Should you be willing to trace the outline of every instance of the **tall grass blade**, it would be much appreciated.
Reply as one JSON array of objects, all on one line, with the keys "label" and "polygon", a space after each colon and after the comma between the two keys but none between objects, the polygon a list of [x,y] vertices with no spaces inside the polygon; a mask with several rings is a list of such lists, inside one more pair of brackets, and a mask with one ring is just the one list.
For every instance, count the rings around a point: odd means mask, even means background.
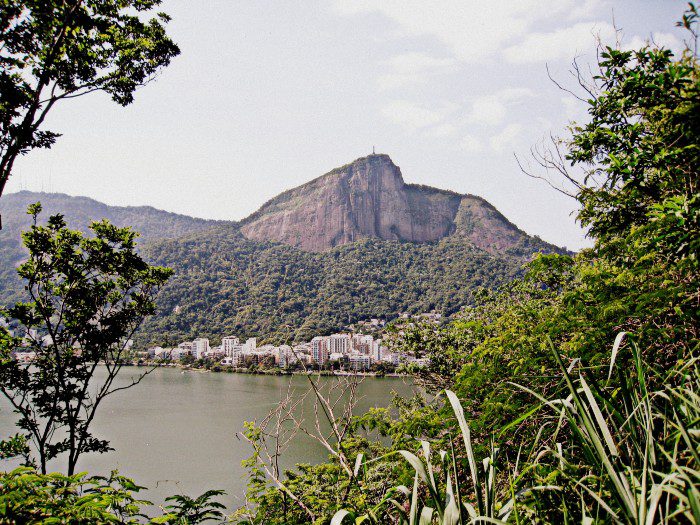
[{"label": "tall grass blade", "polygon": [[429,507],[424,507],[421,511],[419,522],[419,525],[431,525],[433,516],[433,509]]},{"label": "tall grass blade", "polygon": [[330,523],[330,525],[341,525],[346,517],[350,516],[350,512],[346,510],[342,509],[335,513]]},{"label": "tall grass blade", "polygon": [[418,513],[418,491],[419,477],[417,472],[414,478],[414,483],[411,498],[411,503],[409,515],[409,525],[416,525]]},{"label": "tall grass blade", "polygon": [[613,346],[609,368],[607,380],[610,381],[620,347],[626,336],[628,332],[622,332],[618,333],[615,339]]},{"label": "tall grass blade", "polygon": [[608,448],[610,455],[617,457],[619,456],[619,452],[617,446],[614,441],[611,432],[589,386],[582,376],[580,379],[581,386],[590,407]]},{"label": "tall grass blade", "polygon": [[457,419],[462,435],[473,482],[476,502],[478,510],[480,514],[485,514],[482,498],[482,488],[479,479],[477,466],[471,440],[471,433],[464,414],[463,408],[456,394],[450,390],[446,390],[446,394]]}]

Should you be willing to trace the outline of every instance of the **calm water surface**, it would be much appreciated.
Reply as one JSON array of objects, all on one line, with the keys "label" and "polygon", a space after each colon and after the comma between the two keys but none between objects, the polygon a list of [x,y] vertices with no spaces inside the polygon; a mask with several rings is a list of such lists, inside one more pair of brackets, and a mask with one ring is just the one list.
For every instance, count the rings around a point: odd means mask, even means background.
[{"label": "calm water surface", "polygon": [[[148,488],[145,498],[160,504],[165,496],[177,493],[196,495],[210,488],[224,489],[228,493],[223,502],[232,510],[242,503],[247,478],[240,462],[250,455],[250,446],[235,435],[243,430],[243,421],[261,420],[286,395],[290,382],[297,393],[305,392],[308,380],[301,376],[262,376],[238,374],[187,372],[170,368],[159,368],[143,379],[139,385],[106,398],[93,426],[96,437],[108,439],[115,450],[109,453],[83,455],[78,468],[94,474],[107,474],[113,467]],[[362,397],[355,412],[359,413],[373,406],[388,406],[393,391],[409,396],[416,388],[407,380],[396,378],[367,378],[357,388]],[[285,453],[284,466],[302,462],[314,463],[325,459],[327,455],[318,443],[299,437]],[[15,425],[16,418],[5,399],[0,399],[0,436],[6,437],[17,432]],[[124,368],[117,381],[125,382],[141,369]],[[313,417],[312,400],[308,397],[304,413],[307,420]],[[53,470],[63,470],[66,466],[58,460],[49,466]],[[0,469],[7,470],[15,465],[0,461]],[[320,378],[328,386],[334,378]]]}]

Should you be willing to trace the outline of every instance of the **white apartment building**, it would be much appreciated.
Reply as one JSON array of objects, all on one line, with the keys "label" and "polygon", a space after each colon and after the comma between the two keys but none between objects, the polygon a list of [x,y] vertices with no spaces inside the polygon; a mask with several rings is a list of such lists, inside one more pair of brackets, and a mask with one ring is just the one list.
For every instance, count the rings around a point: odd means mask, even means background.
[{"label": "white apartment building", "polygon": [[377,341],[373,341],[372,345],[371,356],[373,360],[377,362],[382,360],[383,350],[383,348],[381,344],[381,340],[375,340]]},{"label": "white apartment building", "polygon": [[357,334],[352,335],[352,350],[360,353],[366,355],[371,355],[372,351],[372,347],[374,340],[373,336],[369,335]]},{"label": "white apartment building", "polygon": [[209,339],[205,338],[196,338],[192,343],[192,353],[197,359],[201,359],[205,354],[209,353],[210,350]]},{"label": "white apartment building", "polygon": [[298,361],[292,349],[289,345],[282,345],[277,348],[277,358],[276,360],[280,368],[285,368],[290,366]]},{"label": "white apartment building", "polygon": [[239,338],[234,336],[226,336],[222,338],[221,346],[221,350],[225,356],[230,356],[234,347],[240,345]]},{"label": "white apartment building", "polygon": [[239,367],[243,366],[246,355],[251,355],[255,353],[257,346],[257,342],[256,338],[248,338],[245,343],[240,343],[240,338],[233,336],[227,336],[222,339],[221,349],[222,353],[225,357],[225,364],[229,364],[235,367]]},{"label": "white apartment building", "polygon": [[346,334],[334,334],[329,337],[329,353],[333,353],[348,354],[351,349],[351,339],[350,335]]},{"label": "white apartment building", "polygon": [[193,348],[193,343],[191,342],[183,342],[178,345],[178,350],[177,354],[181,357],[187,355],[195,355]]},{"label": "white apartment building", "polygon": [[[187,353],[191,353],[191,350],[182,350],[180,347],[176,348],[164,348],[159,346],[152,348],[148,349],[149,354],[156,358],[165,359],[179,359],[182,355],[186,355]],[[152,350],[153,354],[150,354]]]},{"label": "white apartment building", "polygon": [[161,354],[161,357],[165,359],[170,359],[176,361],[188,355],[193,355],[191,350],[184,350],[179,347],[170,349],[165,348]]}]

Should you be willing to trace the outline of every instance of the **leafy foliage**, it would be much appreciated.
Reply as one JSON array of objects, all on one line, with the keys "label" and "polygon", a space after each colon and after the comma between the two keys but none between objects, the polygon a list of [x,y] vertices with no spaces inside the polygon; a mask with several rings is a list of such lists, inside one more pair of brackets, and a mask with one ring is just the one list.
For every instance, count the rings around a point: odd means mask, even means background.
[{"label": "leafy foliage", "polygon": [[164,506],[164,510],[168,512],[164,516],[153,519],[152,523],[156,524],[179,525],[186,525],[200,523],[207,521],[220,519],[225,516],[220,509],[225,509],[224,505],[216,501],[212,501],[213,498],[224,494],[224,491],[218,490],[209,490],[195,498],[184,495],[177,495],[166,498],[166,501],[172,501],[173,503]]},{"label": "leafy foliage", "polygon": [[[350,501],[355,509],[369,509],[375,506],[385,492],[390,489],[395,478],[394,467],[388,462],[363,463],[361,450],[379,453],[383,450],[380,445],[358,435],[342,444],[344,453],[349,457],[354,457],[360,479],[351,479],[335,457],[330,456],[329,461],[318,465],[300,464],[285,473],[284,486],[271,489],[264,471],[259,465],[260,446],[263,436],[260,429],[252,423],[246,423],[246,437],[253,445],[253,454],[242,463],[248,471],[249,481],[245,505],[232,516],[235,522],[248,525],[267,524],[283,525],[324,524],[335,509],[344,508]],[[359,473],[360,465],[363,472]],[[303,507],[298,504],[303,501]]]},{"label": "leafy foliage", "polygon": [[29,461],[29,457],[31,452],[25,436],[20,434],[16,434],[4,440],[0,440],[0,460],[13,458],[16,457],[21,456],[25,458]]},{"label": "leafy foliage", "polygon": [[[172,273],[170,269],[148,265],[134,250],[136,234],[128,228],[117,228],[105,220],[91,224],[92,238],[68,228],[61,214],[50,217],[46,225],[37,225],[36,218],[42,208],[37,202],[28,209],[36,224],[22,236],[30,258],[18,268],[18,273],[24,278],[30,301],[17,304],[6,312],[15,327],[27,335],[20,341],[4,336],[0,350],[0,389],[19,416],[19,427],[28,434],[36,450],[41,471],[46,473],[46,462],[62,453],[68,453],[68,474],[72,476],[79,455],[86,452],[104,452],[109,450],[108,442],[94,437],[89,429],[101,401],[115,390],[111,384],[121,368],[127,342],[144,319],[155,312],[154,295]],[[30,367],[24,365],[12,356],[16,349],[35,353]],[[106,380],[96,383],[93,374],[100,364],[107,370]]]},{"label": "leafy foliage", "polygon": [[618,257],[643,250],[654,250],[660,256],[670,257],[679,262],[689,258],[696,262],[700,244],[695,234],[700,228],[700,192],[697,169],[700,153],[698,146],[700,135],[700,87],[697,60],[689,51],[680,60],[674,60],[671,50],[644,47],[636,51],[624,51],[608,47],[601,53],[600,74],[594,78],[602,94],[590,101],[589,112],[591,118],[585,126],[576,126],[568,157],[573,164],[582,164],[589,167],[584,184],[578,196],[581,206],[578,218],[584,226],[588,226],[597,243],[598,251]]},{"label": "leafy foliage", "polygon": [[[589,383],[580,371],[577,378],[572,377],[571,365],[566,366],[556,350],[553,355],[560,368],[560,377],[567,385],[566,398],[548,399],[523,386],[554,415],[549,423],[554,429],[553,435],[543,444],[536,440],[531,445],[531,454],[524,462],[516,461],[511,470],[499,471],[499,451],[492,446],[489,455],[479,462],[473,448],[471,433],[462,405],[454,392],[445,391],[464,445],[463,454],[455,454],[454,449],[433,454],[429,441],[421,440],[422,458],[407,449],[399,451],[414,473],[413,489],[400,485],[386,492],[382,510],[361,515],[356,509],[337,511],[333,523],[353,522],[415,524],[510,523],[523,521],[553,523],[577,522],[658,523],[697,522],[700,517],[700,458],[697,453],[700,442],[698,431],[700,372],[697,359],[676,367],[666,378],[664,389],[653,392],[648,390],[647,375],[655,373],[642,359],[635,345],[630,346],[635,366],[624,370],[614,366],[622,338],[618,338],[613,351],[608,382],[604,384]],[[457,470],[466,462],[470,487],[464,487]]]},{"label": "leafy foliage", "polygon": [[30,468],[22,467],[7,473],[0,473],[0,522],[5,523],[57,523],[74,525],[81,524],[135,524],[140,523],[193,525],[214,520],[220,521],[222,504],[211,499],[224,493],[220,491],[209,491],[196,498],[184,496],[174,496],[169,499],[178,503],[164,507],[165,514],[151,519],[143,511],[143,507],[152,503],[136,497],[144,488],[114,471],[107,477],[92,476],[82,473],[67,476],[59,473],[39,474]]},{"label": "leafy foliage", "polygon": [[6,523],[137,523],[142,516],[140,506],[148,502],[136,499],[135,495],[143,488],[136,485],[130,480],[113,472],[109,478],[89,477],[84,473],[68,476],[58,473],[41,475],[28,468],[24,467],[0,475],[0,518]]}]

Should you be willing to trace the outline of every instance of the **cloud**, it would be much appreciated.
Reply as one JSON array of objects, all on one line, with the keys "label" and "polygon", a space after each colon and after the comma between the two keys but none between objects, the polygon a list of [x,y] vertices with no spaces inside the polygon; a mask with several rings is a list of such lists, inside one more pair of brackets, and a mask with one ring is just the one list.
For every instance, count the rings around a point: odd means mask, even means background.
[{"label": "cloud", "polygon": [[467,122],[472,123],[494,126],[501,124],[508,117],[509,106],[535,95],[530,89],[524,88],[506,88],[485,96],[476,98],[472,103],[471,110],[467,117]]},{"label": "cloud", "polygon": [[526,36],[529,30],[559,14],[568,14],[577,9],[580,17],[600,9],[603,3],[589,0],[582,6],[580,0],[520,0],[507,5],[491,0],[444,0],[439,3],[432,3],[421,0],[384,0],[380,2],[373,0],[336,0],[334,5],[337,12],[347,16],[370,13],[379,13],[393,22],[402,36],[423,37],[428,36],[438,39],[457,59],[467,62],[485,61],[511,43]]},{"label": "cloud", "polygon": [[431,77],[446,71],[455,65],[455,60],[451,58],[443,58],[437,57],[424,53],[412,52],[395,56],[389,60],[385,61],[383,65],[387,68],[387,72],[379,77],[377,81],[380,89],[386,90],[397,88],[416,83],[424,83]]},{"label": "cloud", "polygon": [[531,33],[523,41],[504,50],[503,54],[508,61],[514,63],[529,63],[569,59],[582,52],[595,49],[596,39],[600,38],[603,42],[613,42],[615,37],[615,28],[607,22],[581,22],[569,27],[545,33]]},{"label": "cloud", "polygon": [[523,126],[516,123],[507,125],[502,132],[491,137],[490,142],[492,149],[499,152],[503,152],[515,146],[516,142],[523,130]]},{"label": "cloud", "polygon": [[677,37],[670,33],[655,32],[648,38],[644,39],[637,35],[626,41],[625,41],[621,47],[626,50],[635,50],[648,45],[652,45],[656,47],[661,47],[672,50],[674,54],[679,55],[682,53],[685,48],[685,44]]},{"label": "cloud", "polygon": [[583,18],[588,18],[605,11],[607,7],[608,2],[601,0],[585,0],[584,2],[579,4],[572,8],[568,16],[569,20],[579,20]]},{"label": "cloud", "polygon": [[469,153],[475,153],[479,152],[483,150],[483,144],[482,140],[477,137],[473,135],[467,135],[462,138],[461,145],[462,149],[463,149]]},{"label": "cloud", "polygon": [[391,121],[404,127],[411,131],[414,131],[441,123],[448,115],[456,110],[456,106],[449,104],[443,104],[441,107],[434,109],[419,105],[406,100],[392,100],[382,110],[382,114]]},{"label": "cloud", "polygon": [[451,137],[457,134],[458,130],[457,126],[451,123],[444,123],[425,129],[422,134],[427,137],[440,138],[444,138]]}]

